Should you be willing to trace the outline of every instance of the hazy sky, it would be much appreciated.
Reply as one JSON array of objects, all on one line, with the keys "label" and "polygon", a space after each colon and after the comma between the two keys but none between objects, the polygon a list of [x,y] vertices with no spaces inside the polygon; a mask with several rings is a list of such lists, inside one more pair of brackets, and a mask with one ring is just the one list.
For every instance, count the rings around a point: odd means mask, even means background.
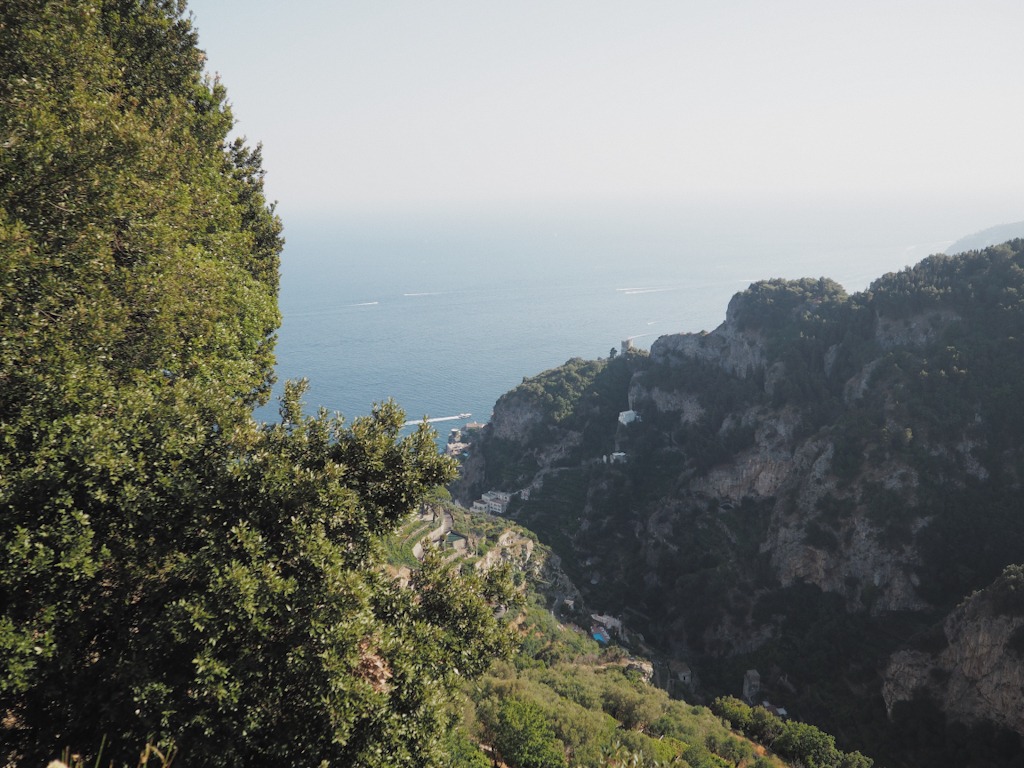
[{"label": "hazy sky", "polygon": [[191,0],[192,9],[211,71],[219,72],[228,88],[240,133],[264,143],[269,193],[288,212],[384,210],[419,205],[462,206],[514,204],[790,200],[958,201],[992,208],[992,223],[1024,218],[1024,44],[1024,3],[1019,0],[871,0],[824,2],[817,0],[538,1],[438,0],[431,2],[300,0],[296,2]]}]

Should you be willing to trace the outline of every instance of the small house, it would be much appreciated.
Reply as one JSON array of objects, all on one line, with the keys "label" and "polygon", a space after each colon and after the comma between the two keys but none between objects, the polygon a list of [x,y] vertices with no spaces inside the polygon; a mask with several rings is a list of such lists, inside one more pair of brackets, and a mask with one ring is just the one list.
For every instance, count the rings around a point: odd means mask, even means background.
[{"label": "small house", "polygon": [[620,424],[627,425],[641,420],[639,415],[633,410],[628,410],[619,413],[618,420]]},{"label": "small house", "polygon": [[670,670],[677,680],[681,683],[688,686],[692,684],[692,672],[689,666],[684,662],[673,660],[669,662]]}]

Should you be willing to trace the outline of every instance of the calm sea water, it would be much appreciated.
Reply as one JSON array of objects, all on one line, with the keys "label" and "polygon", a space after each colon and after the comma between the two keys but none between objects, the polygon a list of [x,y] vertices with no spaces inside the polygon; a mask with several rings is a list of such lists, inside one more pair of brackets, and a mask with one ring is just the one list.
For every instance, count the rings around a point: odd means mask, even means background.
[{"label": "calm sea water", "polygon": [[[487,421],[497,398],[524,379],[573,357],[605,357],[627,337],[645,349],[661,334],[712,329],[723,320],[730,297],[758,278],[829,276],[851,291],[863,289],[874,278],[940,250],[959,233],[891,223],[880,232],[853,218],[808,217],[794,211],[704,211],[606,212],[602,214],[457,217],[405,216],[287,222],[280,300],[283,317],[277,348],[279,380],[308,377],[307,409],[322,407],[350,418],[367,413],[373,403],[394,397],[410,420],[472,414],[471,420]],[[436,423],[441,438],[468,419]],[[277,418],[274,403],[257,413],[263,419]]]}]

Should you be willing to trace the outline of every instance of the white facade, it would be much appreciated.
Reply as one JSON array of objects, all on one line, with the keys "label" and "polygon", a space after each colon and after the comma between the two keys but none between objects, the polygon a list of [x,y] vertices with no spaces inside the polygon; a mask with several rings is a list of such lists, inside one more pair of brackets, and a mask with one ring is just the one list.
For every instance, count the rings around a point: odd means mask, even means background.
[{"label": "white facade", "polygon": [[511,499],[511,494],[507,492],[492,490],[482,494],[480,502],[474,502],[474,510],[477,503],[483,503],[486,507],[486,511],[491,514],[498,515],[502,515],[506,512]]},{"label": "white facade", "polygon": [[609,629],[613,629],[617,631],[621,632],[622,628],[621,620],[618,619],[609,615],[595,614],[591,614],[591,618],[597,623],[604,626]]}]

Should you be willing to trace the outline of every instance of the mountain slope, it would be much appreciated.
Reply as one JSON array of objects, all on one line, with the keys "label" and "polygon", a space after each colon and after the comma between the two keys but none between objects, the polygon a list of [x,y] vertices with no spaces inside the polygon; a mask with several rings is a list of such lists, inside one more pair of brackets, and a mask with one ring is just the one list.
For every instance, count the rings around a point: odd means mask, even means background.
[{"label": "mountain slope", "polygon": [[944,253],[951,255],[958,254],[970,250],[978,250],[1010,240],[1024,236],[1024,222],[1014,222],[991,227],[961,238],[949,246]]},{"label": "mountain slope", "polygon": [[[766,690],[834,731],[842,742],[910,765],[934,749],[944,761],[974,739],[970,730],[943,726],[940,714],[927,721],[941,735],[920,738],[887,719],[881,692],[893,654],[934,643],[935,627],[967,595],[992,583],[1008,564],[1024,561],[1024,516],[1018,514],[1024,423],[1024,240],[956,257],[934,256],[914,267],[879,279],[865,292],[850,296],[829,280],[759,282],[732,299],[725,323],[712,333],[668,335],[654,343],[650,353],[588,363],[572,361],[505,394],[466,467],[458,493],[467,499],[487,488],[531,491],[510,510],[552,544],[589,601],[622,615],[665,651],[692,663],[710,693],[734,692],[746,667],[759,667]],[[968,723],[1011,725],[980,704],[951,714]],[[624,425],[615,416],[629,408],[640,418]],[[614,451],[625,453],[625,463],[604,461]]]}]

